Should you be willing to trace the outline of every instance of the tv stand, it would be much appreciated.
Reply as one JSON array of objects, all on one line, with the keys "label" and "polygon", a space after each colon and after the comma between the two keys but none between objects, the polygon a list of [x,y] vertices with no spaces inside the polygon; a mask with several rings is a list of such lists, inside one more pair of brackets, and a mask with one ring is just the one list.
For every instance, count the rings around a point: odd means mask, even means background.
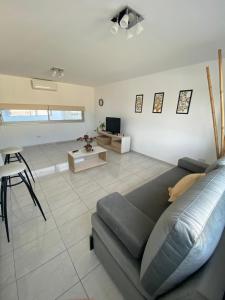
[{"label": "tv stand", "polygon": [[104,131],[98,131],[99,136],[97,136],[97,144],[107,149],[112,150],[119,153],[125,153],[130,151],[130,143],[131,139],[130,136],[127,136],[117,135]]}]

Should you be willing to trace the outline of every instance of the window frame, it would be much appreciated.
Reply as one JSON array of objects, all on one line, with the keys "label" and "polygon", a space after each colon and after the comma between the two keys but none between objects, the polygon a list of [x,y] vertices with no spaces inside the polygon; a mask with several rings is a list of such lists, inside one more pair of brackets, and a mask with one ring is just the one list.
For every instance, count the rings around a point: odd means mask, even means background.
[{"label": "window frame", "polygon": [[[85,107],[81,106],[75,106],[55,105],[34,104],[18,104],[0,103],[0,125],[16,125],[20,124],[23,125],[28,124],[26,125],[33,124],[42,124],[61,123],[80,123],[85,121]],[[2,111],[7,110],[14,110],[12,109],[19,110],[47,110],[47,120],[42,120],[22,121],[13,121],[5,122],[2,115]],[[51,110],[62,111],[81,111],[82,115],[82,116],[81,120],[51,120],[50,117],[50,112]]]}]

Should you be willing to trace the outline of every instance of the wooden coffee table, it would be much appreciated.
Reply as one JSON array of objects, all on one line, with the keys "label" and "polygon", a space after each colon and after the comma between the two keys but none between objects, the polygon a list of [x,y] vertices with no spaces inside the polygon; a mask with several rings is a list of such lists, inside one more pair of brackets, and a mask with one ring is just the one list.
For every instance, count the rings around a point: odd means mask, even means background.
[{"label": "wooden coffee table", "polygon": [[84,148],[79,150],[78,152],[74,152],[74,154],[72,151],[68,152],[68,160],[69,168],[72,172],[76,173],[87,169],[103,165],[107,163],[106,159],[106,154],[107,150],[99,146],[94,146],[92,152],[87,152]]}]

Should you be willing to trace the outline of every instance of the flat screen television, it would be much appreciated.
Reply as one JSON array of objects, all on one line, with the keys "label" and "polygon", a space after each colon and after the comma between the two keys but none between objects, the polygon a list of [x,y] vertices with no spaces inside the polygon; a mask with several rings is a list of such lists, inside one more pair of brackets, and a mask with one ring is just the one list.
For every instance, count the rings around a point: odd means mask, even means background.
[{"label": "flat screen television", "polygon": [[111,134],[116,134],[120,133],[120,118],[108,117],[106,117],[106,131],[113,133]]}]

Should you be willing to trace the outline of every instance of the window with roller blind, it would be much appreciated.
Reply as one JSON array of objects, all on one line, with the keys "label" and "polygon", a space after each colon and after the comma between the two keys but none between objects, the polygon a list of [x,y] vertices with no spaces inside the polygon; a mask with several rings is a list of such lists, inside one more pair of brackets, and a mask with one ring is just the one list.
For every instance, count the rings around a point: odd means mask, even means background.
[{"label": "window with roller blind", "polygon": [[77,107],[61,106],[49,106],[49,119],[52,121],[83,121],[84,117],[84,109],[82,108]]},{"label": "window with roller blind", "polygon": [[3,123],[18,123],[41,122],[80,122],[84,121],[84,107],[72,106],[50,105],[42,105],[34,104],[36,105],[20,104],[8,104],[0,103],[1,121]]}]

